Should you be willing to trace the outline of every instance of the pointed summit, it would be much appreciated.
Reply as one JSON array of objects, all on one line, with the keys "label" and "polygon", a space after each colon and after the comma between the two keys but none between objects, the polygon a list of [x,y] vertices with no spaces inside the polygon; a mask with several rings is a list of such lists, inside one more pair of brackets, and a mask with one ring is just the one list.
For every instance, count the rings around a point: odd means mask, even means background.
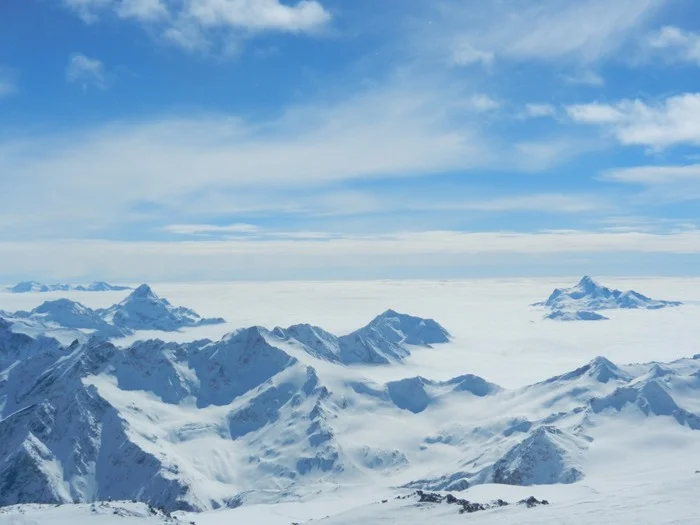
[{"label": "pointed summit", "polygon": [[625,383],[633,378],[621,369],[615,364],[604,357],[600,356],[595,358],[585,365],[577,369],[562,375],[554,377],[544,382],[549,383],[567,381],[574,381],[583,378],[591,379],[600,383],[607,383],[611,381],[617,381]]},{"label": "pointed summit", "polygon": [[578,286],[585,287],[596,287],[600,286],[598,284],[592,277],[586,275],[581,278],[581,279],[578,284]]},{"label": "pointed summit", "polygon": [[158,296],[153,292],[149,285],[145,284],[142,284],[136,288],[126,299],[135,298],[148,298],[158,300]]}]

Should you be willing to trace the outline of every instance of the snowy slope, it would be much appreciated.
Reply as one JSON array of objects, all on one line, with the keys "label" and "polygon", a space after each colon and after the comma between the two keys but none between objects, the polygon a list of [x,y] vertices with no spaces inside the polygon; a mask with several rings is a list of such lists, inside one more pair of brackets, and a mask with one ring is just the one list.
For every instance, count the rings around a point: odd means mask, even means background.
[{"label": "snowy slope", "polygon": [[101,502],[92,504],[54,506],[50,505],[25,505],[0,508],[0,525],[87,525],[95,523],[102,525],[175,525],[178,521],[159,510],[142,503],[130,502]]},{"label": "snowy slope", "polygon": [[[700,388],[700,359],[622,368],[601,357],[573,371],[521,389],[505,390],[474,375],[464,375],[445,382],[416,377],[378,385],[360,375],[347,381],[350,371],[340,364],[306,353],[306,345],[284,337],[259,327],[238,330],[219,340],[179,344],[148,340],[123,349],[96,338],[61,349],[9,331],[5,325],[6,367],[0,374],[0,504],[82,502],[100,499],[136,499],[169,509],[201,510],[292,498],[330,486],[370,482],[432,490],[461,490],[487,483],[526,485],[573,483],[586,477],[586,458],[601,420],[657,417],[665,426],[694,432],[700,425],[691,400]],[[381,432],[382,428],[400,428],[400,434]],[[368,413],[382,418],[378,427]]]}]

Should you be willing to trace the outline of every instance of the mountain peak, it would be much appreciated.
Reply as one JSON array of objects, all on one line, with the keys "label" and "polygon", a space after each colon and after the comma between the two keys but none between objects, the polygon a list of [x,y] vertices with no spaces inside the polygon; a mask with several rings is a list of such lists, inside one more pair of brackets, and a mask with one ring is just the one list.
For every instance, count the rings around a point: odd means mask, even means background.
[{"label": "mountain peak", "polygon": [[615,364],[606,358],[601,356],[595,358],[587,365],[589,370],[589,375],[598,381],[604,383],[613,380],[628,380],[631,378]]},{"label": "mountain peak", "polygon": [[142,284],[136,288],[126,299],[133,298],[147,298],[145,297],[157,299],[157,295],[153,292],[149,285],[145,284]]},{"label": "mountain peak", "polygon": [[578,286],[586,288],[597,288],[602,287],[593,278],[587,275],[586,275],[581,278],[581,279],[578,284]]}]

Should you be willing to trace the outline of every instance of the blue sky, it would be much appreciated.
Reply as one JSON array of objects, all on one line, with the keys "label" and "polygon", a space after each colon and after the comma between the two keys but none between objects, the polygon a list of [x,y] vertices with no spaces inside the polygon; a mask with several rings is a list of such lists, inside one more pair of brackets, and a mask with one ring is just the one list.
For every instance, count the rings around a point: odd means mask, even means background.
[{"label": "blue sky", "polygon": [[164,280],[437,277],[576,274],[697,275],[700,258],[700,6],[689,0],[382,0],[26,0],[0,3],[0,179],[3,197],[0,209],[0,278]]}]

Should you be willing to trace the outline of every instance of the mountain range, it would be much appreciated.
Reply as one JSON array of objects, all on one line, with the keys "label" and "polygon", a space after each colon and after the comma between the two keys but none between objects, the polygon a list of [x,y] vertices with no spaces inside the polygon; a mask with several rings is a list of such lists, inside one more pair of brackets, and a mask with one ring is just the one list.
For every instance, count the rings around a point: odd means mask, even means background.
[{"label": "mountain range", "polygon": [[123,291],[133,289],[127,286],[113,285],[103,281],[96,281],[86,285],[56,284],[47,285],[36,281],[23,281],[13,286],[7,287],[6,291],[13,293],[45,292],[66,291],[84,291],[93,292],[116,291]]},{"label": "mountain range", "polygon": [[687,359],[665,364],[619,366],[602,357],[572,371],[523,388],[508,390],[471,374],[440,381],[415,376],[378,383],[356,367],[403,360],[412,348],[447,341],[448,334],[437,322],[404,315],[389,310],[354,333],[339,338],[308,324],[270,330],[258,327],[237,330],[216,341],[204,340],[181,344],[150,339],[121,349],[96,336],[64,347],[52,339],[13,333],[11,324],[0,320],[0,504],[81,502],[136,499],[169,510],[203,510],[267,501],[282,501],[340,484],[377,483],[416,489],[457,491],[484,483],[521,485],[573,483],[586,477],[586,455],[603,426],[621,418],[659,418],[659,425],[700,430],[700,419],[693,410],[700,387],[700,359]]}]

